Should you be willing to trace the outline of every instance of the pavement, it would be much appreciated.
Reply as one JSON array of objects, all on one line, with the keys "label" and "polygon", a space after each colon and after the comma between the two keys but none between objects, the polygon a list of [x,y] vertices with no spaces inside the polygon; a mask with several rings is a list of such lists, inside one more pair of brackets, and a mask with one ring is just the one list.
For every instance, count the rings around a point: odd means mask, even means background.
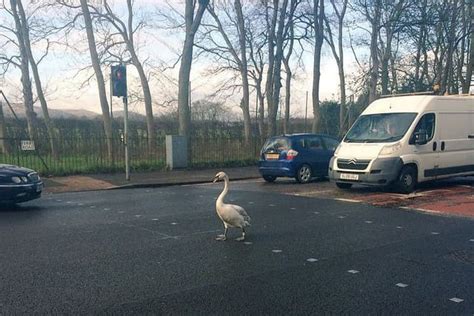
[{"label": "pavement", "polygon": [[44,193],[76,192],[83,191],[125,188],[163,187],[161,186],[192,184],[196,184],[210,182],[213,180],[215,174],[221,171],[227,172],[231,180],[243,180],[260,178],[257,167],[253,166],[251,167],[217,168],[211,169],[187,169],[168,171],[161,171],[139,172],[130,174],[130,180],[126,180],[125,173],[103,174],[78,175],[59,177],[51,177],[43,178],[45,186]]}]

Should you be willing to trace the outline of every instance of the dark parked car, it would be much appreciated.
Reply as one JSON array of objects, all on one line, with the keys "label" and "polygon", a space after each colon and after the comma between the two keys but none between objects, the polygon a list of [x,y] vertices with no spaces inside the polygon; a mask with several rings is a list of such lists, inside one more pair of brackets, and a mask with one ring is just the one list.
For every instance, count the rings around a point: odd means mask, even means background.
[{"label": "dark parked car", "polygon": [[30,169],[25,168],[12,165],[0,164],[0,203],[20,203],[35,199],[40,197],[43,189],[43,184],[38,173]]},{"label": "dark parked car", "polygon": [[276,136],[267,140],[260,153],[260,158],[258,166],[260,174],[267,182],[271,182],[275,181],[277,177],[295,177],[298,182],[303,183],[307,183],[314,177],[324,177],[328,175],[328,170],[329,162],[333,154],[339,143],[339,141],[331,136],[314,134],[293,134],[291,135]]}]

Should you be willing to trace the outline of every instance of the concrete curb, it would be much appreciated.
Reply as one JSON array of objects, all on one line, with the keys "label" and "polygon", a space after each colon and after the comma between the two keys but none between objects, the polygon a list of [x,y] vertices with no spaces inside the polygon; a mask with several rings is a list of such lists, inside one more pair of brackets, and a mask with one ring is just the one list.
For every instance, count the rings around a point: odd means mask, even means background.
[{"label": "concrete curb", "polygon": [[[209,183],[212,183],[212,180],[196,180],[194,181],[179,181],[175,182],[157,183],[142,183],[130,184],[120,185],[113,187],[103,189],[105,190],[113,190],[126,189],[149,188],[156,188],[174,186],[189,185]],[[250,177],[246,177],[234,178],[233,181],[237,181],[246,180],[257,179],[261,176],[252,176]]]}]

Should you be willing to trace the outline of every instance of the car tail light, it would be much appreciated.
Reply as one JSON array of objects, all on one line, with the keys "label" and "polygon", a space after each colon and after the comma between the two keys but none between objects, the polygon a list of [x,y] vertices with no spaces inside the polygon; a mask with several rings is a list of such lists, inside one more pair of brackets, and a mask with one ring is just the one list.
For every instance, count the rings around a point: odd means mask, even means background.
[{"label": "car tail light", "polygon": [[292,150],[292,149],[288,151],[286,156],[286,160],[293,160],[298,154],[298,152],[294,150]]}]

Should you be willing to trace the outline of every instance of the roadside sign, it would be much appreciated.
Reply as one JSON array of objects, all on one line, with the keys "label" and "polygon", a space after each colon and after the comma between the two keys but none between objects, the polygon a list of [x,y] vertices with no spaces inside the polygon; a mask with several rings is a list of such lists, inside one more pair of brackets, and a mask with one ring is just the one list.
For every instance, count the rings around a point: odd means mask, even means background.
[{"label": "roadside sign", "polygon": [[22,140],[21,143],[21,150],[26,151],[33,151],[35,150],[35,146],[34,141],[28,140]]}]

